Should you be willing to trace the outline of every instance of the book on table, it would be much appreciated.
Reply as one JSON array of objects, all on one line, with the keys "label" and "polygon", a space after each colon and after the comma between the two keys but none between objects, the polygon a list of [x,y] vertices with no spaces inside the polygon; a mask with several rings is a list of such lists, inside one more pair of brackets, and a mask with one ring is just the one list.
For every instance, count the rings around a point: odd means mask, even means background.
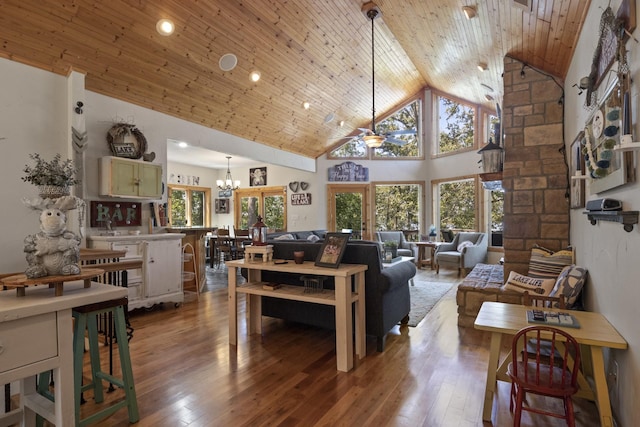
[{"label": "book on table", "polygon": [[534,323],[543,324],[551,326],[558,326],[565,327],[580,328],[580,325],[576,318],[570,313],[564,312],[547,311],[532,309],[534,310],[527,310],[527,321],[530,323]]}]

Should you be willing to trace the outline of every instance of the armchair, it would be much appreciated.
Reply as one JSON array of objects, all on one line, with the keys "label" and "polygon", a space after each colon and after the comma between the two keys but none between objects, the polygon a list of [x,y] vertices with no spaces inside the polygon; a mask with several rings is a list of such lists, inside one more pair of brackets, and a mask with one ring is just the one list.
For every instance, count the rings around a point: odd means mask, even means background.
[{"label": "armchair", "polygon": [[413,243],[406,240],[405,234],[400,230],[395,231],[376,231],[376,238],[379,243],[382,244],[387,241],[395,241],[397,244],[398,252],[397,250],[398,256],[404,256],[417,257],[417,246]]},{"label": "armchair", "polygon": [[488,247],[487,239],[485,233],[475,232],[461,232],[456,234],[452,242],[444,243],[440,244],[435,252],[436,273],[438,274],[441,265],[446,267],[457,268],[459,274],[473,268],[476,264],[484,262],[486,258]]}]

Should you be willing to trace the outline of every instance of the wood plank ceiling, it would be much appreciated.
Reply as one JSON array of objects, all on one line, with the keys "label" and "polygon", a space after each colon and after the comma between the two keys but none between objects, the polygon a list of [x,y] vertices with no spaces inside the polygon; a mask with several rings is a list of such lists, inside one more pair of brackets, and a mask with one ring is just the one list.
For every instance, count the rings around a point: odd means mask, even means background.
[{"label": "wood plank ceiling", "polygon": [[[313,158],[318,157],[358,127],[371,126],[371,23],[361,11],[362,0],[248,0],[1,0],[0,5],[0,56],[65,75],[72,69],[86,73],[86,89],[188,120],[260,143]],[[563,80],[590,1],[586,0],[532,0],[529,11],[514,5],[513,0],[487,0],[479,2],[460,0],[376,0],[383,18],[375,20],[376,115],[382,117],[427,86],[494,109],[496,101],[486,102],[485,94],[501,99],[503,57],[507,54]],[[176,31],[169,37],[156,33],[156,21],[168,17],[176,23]],[[221,55],[233,52],[239,60],[234,70],[223,72],[218,65]],[[467,21],[462,11],[462,5],[474,5],[478,16]],[[259,70],[263,78],[257,83],[250,81],[249,72]],[[477,64],[487,63],[487,71],[479,72]],[[312,103],[309,111],[301,108],[304,101]],[[335,114],[334,121],[324,123],[329,114]]]}]

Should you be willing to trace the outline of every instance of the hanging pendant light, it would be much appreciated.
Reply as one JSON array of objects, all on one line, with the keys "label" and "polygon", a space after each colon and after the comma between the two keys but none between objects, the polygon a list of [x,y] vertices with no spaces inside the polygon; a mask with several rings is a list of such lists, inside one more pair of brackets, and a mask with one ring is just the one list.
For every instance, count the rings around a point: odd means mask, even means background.
[{"label": "hanging pendant light", "polygon": [[230,160],[231,156],[226,156],[228,162],[228,166],[224,181],[220,180],[217,180],[216,183],[219,189],[224,191],[228,191],[237,190],[240,185],[240,180],[233,181],[230,171]]},{"label": "hanging pendant light", "polygon": [[385,137],[377,134],[375,128],[375,58],[374,35],[374,20],[382,15],[379,9],[375,4],[371,3],[365,4],[363,10],[365,11],[366,15],[371,21],[371,39],[372,41],[371,46],[372,68],[372,121],[370,133],[362,137],[366,145],[371,148],[378,148],[384,143]]}]

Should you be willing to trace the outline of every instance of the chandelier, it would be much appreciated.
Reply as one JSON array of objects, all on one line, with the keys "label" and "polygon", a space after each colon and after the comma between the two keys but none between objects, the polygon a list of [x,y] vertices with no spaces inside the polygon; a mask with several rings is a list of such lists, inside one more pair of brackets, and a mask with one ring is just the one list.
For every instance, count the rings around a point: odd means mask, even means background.
[{"label": "chandelier", "polygon": [[230,171],[229,163],[231,156],[226,156],[228,162],[228,166],[224,181],[222,180],[217,180],[216,183],[219,189],[225,191],[230,191],[238,189],[240,185],[240,180],[233,181]]}]

